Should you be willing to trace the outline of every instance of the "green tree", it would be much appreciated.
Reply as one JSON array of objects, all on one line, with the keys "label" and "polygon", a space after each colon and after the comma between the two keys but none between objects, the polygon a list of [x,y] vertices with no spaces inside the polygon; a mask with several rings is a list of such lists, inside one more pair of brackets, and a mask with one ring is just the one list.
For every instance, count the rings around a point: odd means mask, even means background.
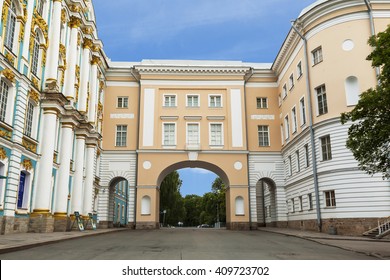
[{"label": "green tree", "polygon": [[[185,211],[184,202],[182,197],[180,193],[180,189],[182,182],[177,171],[174,171],[166,176],[161,184],[160,189],[160,211],[166,211],[165,216],[165,225],[177,225],[178,222],[183,222],[185,215]],[[164,214],[161,214],[160,218],[160,222],[163,223],[164,221]]]},{"label": "green tree", "polygon": [[359,102],[353,110],[341,115],[341,119],[342,125],[352,120],[353,124],[350,127],[348,133],[347,146],[352,152],[355,158],[359,163],[359,167],[370,175],[381,172],[384,178],[390,178],[390,76],[390,25],[386,31],[379,33],[375,36],[371,37],[368,42],[374,49],[366,59],[372,61],[372,67],[377,67],[381,69],[381,73],[379,77],[380,83],[376,88],[372,88],[361,94]]},{"label": "green tree", "polygon": [[201,224],[200,219],[201,214],[202,210],[201,211],[202,199],[204,199],[200,196],[192,194],[193,195],[189,195],[185,196],[184,201],[184,205],[186,213],[186,216],[184,220],[184,226],[189,227],[196,226],[200,224]]}]

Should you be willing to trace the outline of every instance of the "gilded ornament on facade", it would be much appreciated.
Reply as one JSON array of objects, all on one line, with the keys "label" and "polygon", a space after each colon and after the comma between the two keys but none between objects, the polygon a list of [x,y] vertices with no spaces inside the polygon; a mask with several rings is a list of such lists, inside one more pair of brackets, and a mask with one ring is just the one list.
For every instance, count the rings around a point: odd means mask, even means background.
[{"label": "gilded ornament on facade", "polygon": [[33,90],[30,90],[28,95],[30,99],[34,100],[37,104],[39,102],[40,96],[38,92]]},{"label": "gilded ornament on facade", "polygon": [[7,60],[13,65],[14,65],[15,59],[15,58],[11,53],[7,52],[5,55],[6,60]]},{"label": "gilded ornament on facade", "polygon": [[61,56],[65,59],[66,55],[66,49],[65,45],[64,45],[60,43],[59,46],[59,52]]},{"label": "gilded ornament on facade", "polygon": [[56,152],[53,154],[53,163],[57,163],[58,155]]},{"label": "gilded ornament on facade", "polygon": [[11,69],[7,68],[3,70],[2,69],[1,73],[6,79],[13,83],[15,82],[15,75]]},{"label": "gilded ornament on facade", "polygon": [[29,141],[24,138],[23,137],[22,143],[23,147],[28,150],[32,152],[36,153],[37,149],[37,145],[34,143]]},{"label": "gilded ornament on facade", "polygon": [[3,5],[2,14],[2,18],[3,26],[6,26],[7,25],[8,11],[10,5],[11,4],[6,1],[5,1]]},{"label": "gilded ornament on facade", "polygon": [[77,13],[81,11],[81,6],[74,4],[72,4],[68,6],[71,11]]},{"label": "gilded ornament on facade", "polygon": [[4,148],[0,148],[0,159],[3,160],[6,158],[7,158],[7,156],[6,152]]},{"label": "gilded ornament on facade", "polygon": [[103,80],[102,79],[99,83],[99,92],[100,94],[103,90],[104,88],[104,84],[105,85]]},{"label": "gilded ornament on facade", "polygon": [[61,12],[61,20],[62,24],[65,24],[66,22],[66,13],[65,9],[62,9]]},{"label": "gilded ornament on facade", "polygon": [[93,45],[93,43],[91,39],[85,38],[83,43],[83,47],[84,49],[86,48],[91,49],[91,48]]},{"label": "gilded ornament on facade", "polygon": [[79,78],[80,80],[80,66],[78,65],[76,65],[75,70],[75,74],[78,80]]},{"label": "gilded ornament on facade", "polygon": [[81,46],[81,39],[82,41],[81,35],[82,34],[78,33],[77,42],[77,46]]},{"label": "gilded ornament on facade", "polygon": [[28,171],[32,169],[33,168],[31,160],[27,159],[24,159],[22,163],[22,165],[25,169],[26,170]]},{"label": "gilded ornament on facade", "polygon": [[12,132],[0,129],[0,137],[10,140],[11,140],[12,134]]},{"label": "gilded ornament on facade", "polygon": [[77,17],[73,16],[71,16],[69,21],[68,23],[69,27],[74,28],[78,28],[81,24],[81,19]]},{"label": "gilded ornament on facade", "polygon": [[32,77],[32,84],[35,88],[39,89],[39,83],[37,79],[38,78]]},{"label": "gilded ornament on facade", "polygon": [[102,115],[103,111],[103,106],[101,102],[99,100],[98,107],[98,116]]},{"label": "gilded ornament on facade", "polygon": [[92,51],[97,52],[101,51],[100,50],[100,46],[95,44],[95,45],[92,46]]},{"label": "gilded ornament on facade", "polygon": [[91,60],[91,64],[94,65],[98,65],[100,61],[100,57],[93,55]]},{"label": "gilded ornament on facade", "polygon": [[82,29],[83,33],[87,35],[89,35],[93,34],[93,29],[90,27],[86,27]]}]

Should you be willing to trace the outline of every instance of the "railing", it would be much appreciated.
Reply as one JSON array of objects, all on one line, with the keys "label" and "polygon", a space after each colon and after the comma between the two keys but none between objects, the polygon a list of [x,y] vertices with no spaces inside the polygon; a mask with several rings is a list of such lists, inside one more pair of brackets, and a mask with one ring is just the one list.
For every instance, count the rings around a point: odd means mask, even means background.
[{"label": "railing", "polygon": [[378,228],[379,232],[378,235],[380,235],[385,232],[390,230],[390,217],[387,217],[382,224],[380,220],[378,220]]}]

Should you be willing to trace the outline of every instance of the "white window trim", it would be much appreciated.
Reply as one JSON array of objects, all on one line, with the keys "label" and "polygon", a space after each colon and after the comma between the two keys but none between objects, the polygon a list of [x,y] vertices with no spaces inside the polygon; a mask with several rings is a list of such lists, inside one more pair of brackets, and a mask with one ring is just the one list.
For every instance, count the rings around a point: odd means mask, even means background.
[{"label": "white window trim", "polygon": [[[297,63],[296,70],[297,80],[301,80],[300,79],[303,75],[303,70],[302,61],[300,61]],[[298,67],[300,64],[301,72],[298,71],[299,68]]]},{"label": "white window trim", "polygon": [[[119,109],[128,109],[129,99],[129,97],[127,96],[119,96],[117,97],[116,108]],[[121,99],[127,98],[127,107],[123,107],[125,106],[120,107],[118,106],[119,104],[118,105],[119,101],[119,98],[123,98]],[[123,105],[123,99],[122,101],[122,105]]]},{"label": "white window trim", "polygon": [[[177,107],[177,94],[170,94],[166,93],[168,94],[163,94],[162,105],[165,108],[173,108]],[[168,96],[175,96],[175,104],[172,106],[166,106],[165,103],[165,97]]]},{"label": "white window trim", "polygon": [[[268,146],[258,146],[263,148],[270,147],[271,147],[271,139],[270,126],[268,125],[266,125],[262,124],[264,125],[259,125],[256,127],[262,126],[266,126],[268,129]],[[257,128],[257,137],[259,133],[258,129]],[[258,145],[259,143],[259,138],[258,140]]]},{"label": "white window trim", "polygon": [[117,144],[117,140],[118,126],[127,126],[125,127],[128,128],[128,125],[124,124],[116,124],[115,131],[115,147],[127,147],[128,133],[128,129],[127,128],[126,130],[126,142],[124,146],[118,146]]},{"label": "white window trim", "polygon": [[282,98],[283,100],[287,97],[288,93],[286,92],[288,92],[287,88],[287,84],[285,83],[282,88]]},{"label": "white window trim", "polygon": [[[186,94],[186,107],[189,108],[199,108],[200,106],[200,94]],[[188,97],[190,97],[191,96],[197,96],[198,98],[198,105],[196,106],[189,106],[188,101]]]},{"label": "white window trim", "polygon": [[[269,108],[269,104],[268,97],[256,97],[256,108],[259,109],[267,109]],[[257,101],[259,99],[261,99],[261,102],[263,98],[264,99],[266,99],[266,107],[258,107],[257,104],[258,104]],[[262,102],[260,103],[262,104]]]},{"label": "white window trim", "polygon": [[[295,104],[291,109],[291,121],[292,129],[291,127],[292,134],[293,134],[297,133],[298,129],[297,111]],[[295,108],[295,119],[294,116],[293,111]]]},{"label": "white window trim", "polygon": [[289,115],[287,115],[289,114],[285,115],[284,120],[284,125],[285,137],[286,143],[289,139],[290,137],[289,133],[290,135],[290,126]]},{"label": "white window trim", "polygon": [[[2,180],[0,180],[0,210],[3,210],[4,208],[4,200],[5,194],[6,180],[4,179]],[[5,176],[8,174],[9,160],[6,156],[3,160],[0,160],[0,161],[3,166],[3,173],[1,174],[0,175]]]},{"label": "white window trim", "polygon": [[186,146],[190,146],[190,147],[195,144],[189,144],[188,133],[188,125],[193,124],[197,124],[198,126],[198,146],[200,146],[201,133],[201,129],[200,122],[187,122],[186,125]]},{"label": "white window trim", "polygon": [[[208,97],[208,107],[211,108],[223,108],[223,98],[222,94],[209,94]],[[218,97],[220,97],[221,101],[221,106],[219,107],[215,107],[217,106],[213,107],[211,105],[211,97],[215,97],[213,96]]]},{"label": "white window trim", "polygon": [[294,73],[291,73],[288,80],[289,82],[289,89],[291,92],[294,87],[295,86]]},{"label": "white window trim", "polygon": [[2,75],[0,73],[0,79],[2,79],[8,86],[8,94],[6,108],[6,112],[4,122],[10,125],[12,124],[14,115],[14,109],[16,92],[16,88],[15,84],[11,82]]},{"label": "white window trim", "polygon": [[[311,51],[312,61],[312,66],[314,66],[322,62],[324,58],[323,57],[323,52],[322,45],[321,45],[317,47]],[[315,58],[314,53],[316,53],[318,51],[321,50],[321,60],[320,60],[317,62],[315,62]]]},{"label": "white window trim", "polygon": [[[336,208],[337,206],[336,195],[336,191],[333,189],[329,190],[325,190],[323,191],[323,195],[324,207],[328,209],[331,208]],[[326,199],[326,193],[328,192],[333,192],[334,194],[335,205],[331,205],[327,206],[326,203],[327,202]],[[332,199],[331,200],[332,202]]]},{"label": "white window trim", "polygon": [[[173,122],[163,122],[162,125],[162,145],[164,149],[168,149],[170,148],[172,149],[176,148],[177,144],[177,123]],[[173,145],[168,145],[164,144],[165,134],[164,125],[167,124],[173,124],[175,128],[174,143]]]},{"label": "white window trim", "polygon": [[[300,124],[301,128],[305,126],[306,126],[307,122],[307,116],[306,112],[307,110],[307,106],[306,101],[304,96],[303,96],[299,99],[299,103],[300,119]],[[302,101],[301,103],[302,99],[304,102],[305,111],[303,113],[302,106]],[[305,123],[303,123],[303,116],[305,116]]]},{"label": "white window trim", "polygon": [[[210,148],[214,149],[223,148],[224,146],[224,127],[222,122],[212,122],[210,123],[209,124],[209,144]],[[213,125],[214,124],[220,124],[221,126],[221,133],[222,143],[219,145],[212,145],[211,140],[211,125]]]},{"label": "white window trim", "polygon": [[[30,204],[32,192],[32,185],[35,171],[36,170],[32,169],[29,171],[23,168],[19,171],[18,184],[16,196],[16,206],[15,204],[16,210],[14,211],[18,214],[27,214],[29,209],[30,209]],[[19,185],[20,183],[20,173],[22,172],[26,173],[26,176],[29,176],[29,180],[27,183],[29,184],[25,184],[24,193],[23,203],[22,208],[18,208],[17,204],[18,204]]]}]

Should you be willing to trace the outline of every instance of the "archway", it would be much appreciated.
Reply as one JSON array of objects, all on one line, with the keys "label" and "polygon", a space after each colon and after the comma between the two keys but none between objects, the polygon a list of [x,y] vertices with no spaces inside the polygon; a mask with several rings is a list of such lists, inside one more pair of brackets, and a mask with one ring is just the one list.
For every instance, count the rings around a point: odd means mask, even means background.
[{"label": "archway", "polygon": [[128,182],[125,178],[121,177],[117,177],[112,179],[109,185],[109,196],[108,205],[109,227],[122,227],[127,226],[128,222],[129,200],[129,186]]},{"label": "archway", "polygon": [[[138,178],[137,186],[136,229],[151,229],[160,228],[160,219],[164,216],[160,213],[165,209],[160,209],[160,186],[166,176],[174,171],[186,168],[201,168],[213,172],[222,180],[226,187],[225,206],[226,204],[226,229],[247,230],[250,228],[249,215],[249,193],[246,169],[242,168],[243,166],[242,162],[230,155],[214,155],[205,157],[204,160],[190,160],[192,159],[175,161],[173,157],[169,158],[158,155],[160,159],[153,162],[145,159],[142,165]],[[142,199],[147,196],[150,198],[150,213],[146,213],[142,211]],[[149,159],[153,158],[148,154]],[[153,167],[155,163],[158,167]],[[241,199],[236,200],[237,196]],[[154,154],[153,157],[158,157]],[[153,177],[155,178],[154,184]]]},{"label": "archway", "polygon": [[264,227],[267,225],[273,225],[276,221],[276,197],[275,192],[276,184],[272,179],[268,178],[262,178],[257,182],[256,187],[256,199],[257,221],[257,225],[260,227]]}]

